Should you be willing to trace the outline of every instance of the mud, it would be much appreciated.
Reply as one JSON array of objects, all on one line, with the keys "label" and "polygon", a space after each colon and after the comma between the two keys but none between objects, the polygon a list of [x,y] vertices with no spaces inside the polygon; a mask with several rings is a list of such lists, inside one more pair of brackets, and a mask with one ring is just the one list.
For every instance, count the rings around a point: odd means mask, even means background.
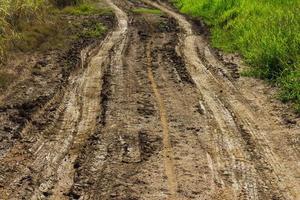
[{"label": "mud", "polygon": [[[19,172],[25,162],[31,162],[28,156],[32,156],[31,147],[41,138],[48,138],[51,134],[51,130],[60,118],[65,108],[60,104],[69,84],[71,74],[80,73],[84,66],[80,63],[85,59],[89,59],[87,54],[92,54],[92,49],[97,49],[102,38],[79,37],[78,39],[71,43],[69,47],[63,50],[53,50],[46,52],[38,52],[30,57],[30,63],[26,55],[24,61],[24,55],[20,55],[17,62],[8,63],[13,68],[19,68],[27,62],[26,69],[20,70],[19,78],[13,82],[9,88],[5,91],[1,97],[1,150],[0,158],[6,161],[1,167],[1,175],[0,179],[1,185],[8,180],[5,178],[12,178],[10,172],[14,174]],[[113,16],[93,16],[82,19],[83,23],[79,28],[89,28],[89,23],[95,21],[101,21],[109,28],[113,28]],[[24,182],[30,182],[34,181],[31,175],[26,175],[19,181]],[[16,159],[5,160],[9,156],[15,156]],[[9,197],[1,193],[1,197],[5,199]],[[87,57],[81,57],[84,53]],[[85,24],[86,20],[91,21]]]},{"label": "mud", "polygon": [[[21,140],[23,137],[21,133],[28,122],[34,123],[37,128],[43,128],[48,119],[51,121],[52,114],[60,100],[56,99],[54,105],[47,112],[50,116],[45,116],[45,119],[35,119],[38,111],[42,109],[47,103],[63,92],[71,72],[78,69],[81,62],[80,56],[81,50],[87,47],[92,48],[98,45],[102,38],[96,39],[85,37],[81,37],[70,44],[70,46],[64,50],[51,50],[47,52],[38,52],[32,55],[22,55],[18,52],[16,60],[8,63],[9,68],[22,70],[14,70],[18,72],[17,77],[7,90],[3,90],[0,99],[0,115],[1,123],[0,134],[1,140],[0,157],[2,157],[9,148],[12,147],[17,140]],[[108,27],[113,28],[113,16],[92,16],[87,19],[81,19],[83,22],[79,28],[88,28],[89,24],[85,22],[86,20],[95,21],[101,21]],[[44,116],[38,116],[42,118]]]},{"label": "mud", "polygon": [[[116,25],[102,41],[83,51],[81,60],[75,59],[73,66],[80,62],[82,67],[71,68],[64,77],[68,77],[63,87],[55,91],[50,100],[37,93],[39,100],[21,107],[17,111],[9,107],[2,107],[1,114],[15,116],[13,123],[20,126],[15,135],[15,141],[1,157],[0,195],[2,199],[136,199],[223,199],[298,199],[300,186],[298,165],[299,155],[299,120],[278,102],[269,103],[270,97],[267,85],[248,78],[240,77],[239,72],[243,66],[235,56],[231,57],[224,54],[219,54],[209,46],[205,29],[176,12],[165,3],[150,1],[106,1],[116,15]],[[140,7],[161,9],[165,15],[146,14],[135,14],[130,10]],[[41,69],[47,62],[42,59],[37,67]],[[9,132],[11,126],[5,126],[4,131]],[[6,123],[5,118],[0,118],[2,123]],[[36,70],[35,77],[40,73]]]}]

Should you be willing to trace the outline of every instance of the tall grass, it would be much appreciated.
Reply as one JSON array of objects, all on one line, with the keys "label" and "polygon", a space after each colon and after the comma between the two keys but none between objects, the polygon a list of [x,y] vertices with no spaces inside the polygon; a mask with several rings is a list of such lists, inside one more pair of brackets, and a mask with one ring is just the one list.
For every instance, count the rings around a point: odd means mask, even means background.
[{"label": "tall grass", "polygon": [[45,13],[48,9],[51,4],[57,7],[62,7],[70,5],[74,5],[78,4],[82,2],[82,0],[0,0],[0,64],[4,61],[7,48],[10,42],[19,37],[18,23],[24,23],[42,18]]},{"label": "tall grass", "polygon": [[281,100],[294,102],[300,113],[300,13],[300,0],[175,0],[173,1],[182,12],[197,17],[201,17],[206,23],[212,27],[212,42],[214,46],[229,52],[239,52],[244,58],[246,62],[253,66],[251,74],[255,76],[268,79],[282,87]]},{"label": "tall grass", "polygon": [[18,23],[21,21],[28,21],[39,16],[42,13],[41,10],[45,5],[45,0],[1,0],[0,3],[0,63],[4,60],[7,47],[10,41],[18,37]]}]

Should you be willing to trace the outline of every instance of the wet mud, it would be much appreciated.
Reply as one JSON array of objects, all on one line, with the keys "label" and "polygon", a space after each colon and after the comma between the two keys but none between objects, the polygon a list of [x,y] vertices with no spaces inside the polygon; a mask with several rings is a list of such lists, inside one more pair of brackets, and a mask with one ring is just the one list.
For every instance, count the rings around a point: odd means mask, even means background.
[{"label": "wet mud", "polygon": [[[101,199],[130,200],[147,199],[155,200],[168,199],[172,200],[197,199],[299,199],[299,171],[297,162],[299,158],[299,119],[288,114],[283,117],[274,112],[267,112],[275,105],[282,110],[278,103],[269,104],[265,93],[267,86],[253,89],[253,82],[240,76],[240,64],[234,59],[218,53],[210,47],[205,30],[191,20],[179,14],[165,2],[153,1],[107,1],[115,14],[116,24],[101,42],[97,42],[78,58],[78,54],[72,66],[84,63],[62,75],[63,87],[56,89],[51,98],[38,94],[36,99],[28,97],[33,102],[15,107],[3,106],[0,110],[5,116],[11,116],[11,122],[1,116],[0,123],[12,123],[4,126],[3,132],[12,132],[15,141],[1,154],[0,194],[2,199]],[[160,9],[164,14],[135,13],[131,10],[139,7]],[[44,63],[40,62],[38,67],[43,68]]]}]

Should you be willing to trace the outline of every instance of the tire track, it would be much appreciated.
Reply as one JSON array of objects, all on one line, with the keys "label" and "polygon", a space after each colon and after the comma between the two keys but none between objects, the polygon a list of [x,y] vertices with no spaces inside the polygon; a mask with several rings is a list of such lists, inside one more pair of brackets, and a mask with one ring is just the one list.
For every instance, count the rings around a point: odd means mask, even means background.
[{"label": "tire track", "polygon": [[73,184],[73,178],[75,174],[74,164],[83,145],[90,136],[95,133],[97,119],[102,111],[100,111],[100,95],[102,88],[103,81],[99,82],[103,75],[103,71],[109,66],[105,66],[108,62],[110,51],[114,49],[114,59],[119,60],[121,54],[124,48],[124,44],[128,27],[128,19],[125,13],[117,7],[109,0],[106,0],[107,4],[111,7],[116,15],[118,28],[109,35],[103,42],[98,53],[89,61],[86,73],[83,75],[84,81],[82,89],[83,97],[82,101],[86,103],[81,106],[81,114],[82,112],[81,120],[78,125],[78,132],[76,138],[71,147],[68,153],[68,157],[64,159],[58,169],[58,180],[53,190],[53,199],[63,199],[70,190]]},{"label": "tire track", "polygon": [[[50,141],[41,138],[31,150],[35,156],[35,160],[27,167],[19,175],[10,185],[10,190],[14,191],[18,190],[18,193],[12,193],[8,195],[10,199],[21,197],[25,197],[28,199],[41,199],[50,196],[50,199],[66,199],[69,191],[73,183],[73,179],[75,171],[74,164],[82,147],[86,141],[95,131],[97,119],[101,113],[100,106],[100,96],[102,85],[102,80],[103,72],[111,51],[115,45],[125,38],[127,30],[127,16],[109,0],[107,2],[116,14],[118,27],[105,38],[101,44],[98,51],[89,61],[81,77],[76,75],[70,78],[70,85],[65,93],[62,103],[65,107],[61,119],[61,123],[50,131],[58,131],[59,133],[55,139]],[[24,177],[29,176],[33,168],[36,173],[34,178],[39,182],[36,187],[29,186],[26,182],[20,185]],[[123,46],[116,48],[114,54],[121,54]],[[82,61],[87,60],[83,56]]]},{"label": "tire track", "polygon": [[176,200],[177,198],[177,190],[178,184],[177,184],[175,168],[174,161],[174,157],[171,142],[170,143],[169,126],[167,117],[167,113],[163,101],[156,83],[154,78],[151,66],[152,65],[151,56],[151,47],[150,43],[148,43],[147,50],[147,57],[148,63],[147,67],[148,73],[148,77],[155,96],[156,102],[158,105],[160,116],[161,125],[163,130],[163,135],[164,155],[165,171],[168,181],[168,187],[170,194],[171,195],[167,198],[171,200]]},{"label": "tire track", "polygon": [[[161,10],[176,19],[184,32],[182,38],[180,49],[190,73],[196,85],[200,90],[207,106],[212,113],[215,119],[223,137],[220,142],[224,145],[217,151],[227,153],[221,157],[217,158],[219,161],[223,156],[229,157],[231,161],[224,161],[225,166],[229,171],[231,178],[235,199],[251,199],[268,198],[293,199],[293,194],[297,194],[297,191],[291,191],[291,184],[294,182],[289,174],[282,175],[287,172],[281,164],[278,157],[271,151],[270,143],[266,138],[263,130],[265,124],[256,121],[254,115],[245,103],[247,103],[230,81],[223,79],[225,78],[218,79],[207,69],[198,55],[197,45],[201,41],[200,37],[193,33],[192,26],[184,17],[172,11],[162,4],[159,4],[145,0],[145,2]],[[259,192],[257,187],[258,181],[262,182],[268,188],[266,192],[263,190]],[[218,142],[218,138],[214,138]],[[260,169],[265,168],[265,170]]]},{"label": "tire track", "polygon": [[[62,99],[55,112],[54,123],[44,129],[49,138],[41,136],[30,149],[32,153],[22,165],[20,173],[4,186],[4,199],[90,199],[113,200],[127,199],[137,200],[215,199],[213,200],[236,199],[256,200],[261,199],[297,199],[296,182],[294,177],[288,172],[278,156],[273,152],[273,148],[265,136],[267,130],[273,128],[258,119],[237,87],[230,81],[211,70],[212,66],[220,65],[207,47],[204,39],[193,32],[192,25],[183,16],[172,11],[167,5],[147,0],[141,1],[129,1],[105,0],[116,15],[117,27],[105,39],[97,49],[82,51],[82,70],[71,75],[67,89],[58,94],[56,102]],[[145,13],[133,14],[132,9],[141,7],[148,8],[156,7],[167,14],[159,15]],[[32,125],[28,124],[26,131],[30,131]],[[40,114],[44,113],[46,109],[41,109]],[[294,180],[296,186],[291,187]]]}]

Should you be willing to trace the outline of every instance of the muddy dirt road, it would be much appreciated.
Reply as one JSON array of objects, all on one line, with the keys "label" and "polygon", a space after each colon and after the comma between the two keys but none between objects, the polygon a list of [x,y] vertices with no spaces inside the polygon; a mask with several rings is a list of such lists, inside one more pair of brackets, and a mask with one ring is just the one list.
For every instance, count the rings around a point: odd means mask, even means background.
[{"label": "muddy dirt road", "polygon": [[[284,121],[273,109],[265,95],[259,92],[259,88],[249,86],[249,80],[240,78],[234,64],[230,64],[216,55],[195,25],[163,2],[147,1],[118,1],[106,0],[116,16],[116,25],[97,48],[88,48],[82,51],[82,66],[70,74],[67,86],[36,112],[32,118],[21,131],[22,140],[15,143],[11,148],[1,151],[0,164],[0,199],[118,199],[127,200],[140,199],[155,200],[168,199],[172,200],[195,199],[254,199],[300,199],[300,132],[298,119]],[[139,7],[160,9],[164,14],[135,13],[131,10]],[[46,122],[41,123],[41,116],[48,116]]]}]

